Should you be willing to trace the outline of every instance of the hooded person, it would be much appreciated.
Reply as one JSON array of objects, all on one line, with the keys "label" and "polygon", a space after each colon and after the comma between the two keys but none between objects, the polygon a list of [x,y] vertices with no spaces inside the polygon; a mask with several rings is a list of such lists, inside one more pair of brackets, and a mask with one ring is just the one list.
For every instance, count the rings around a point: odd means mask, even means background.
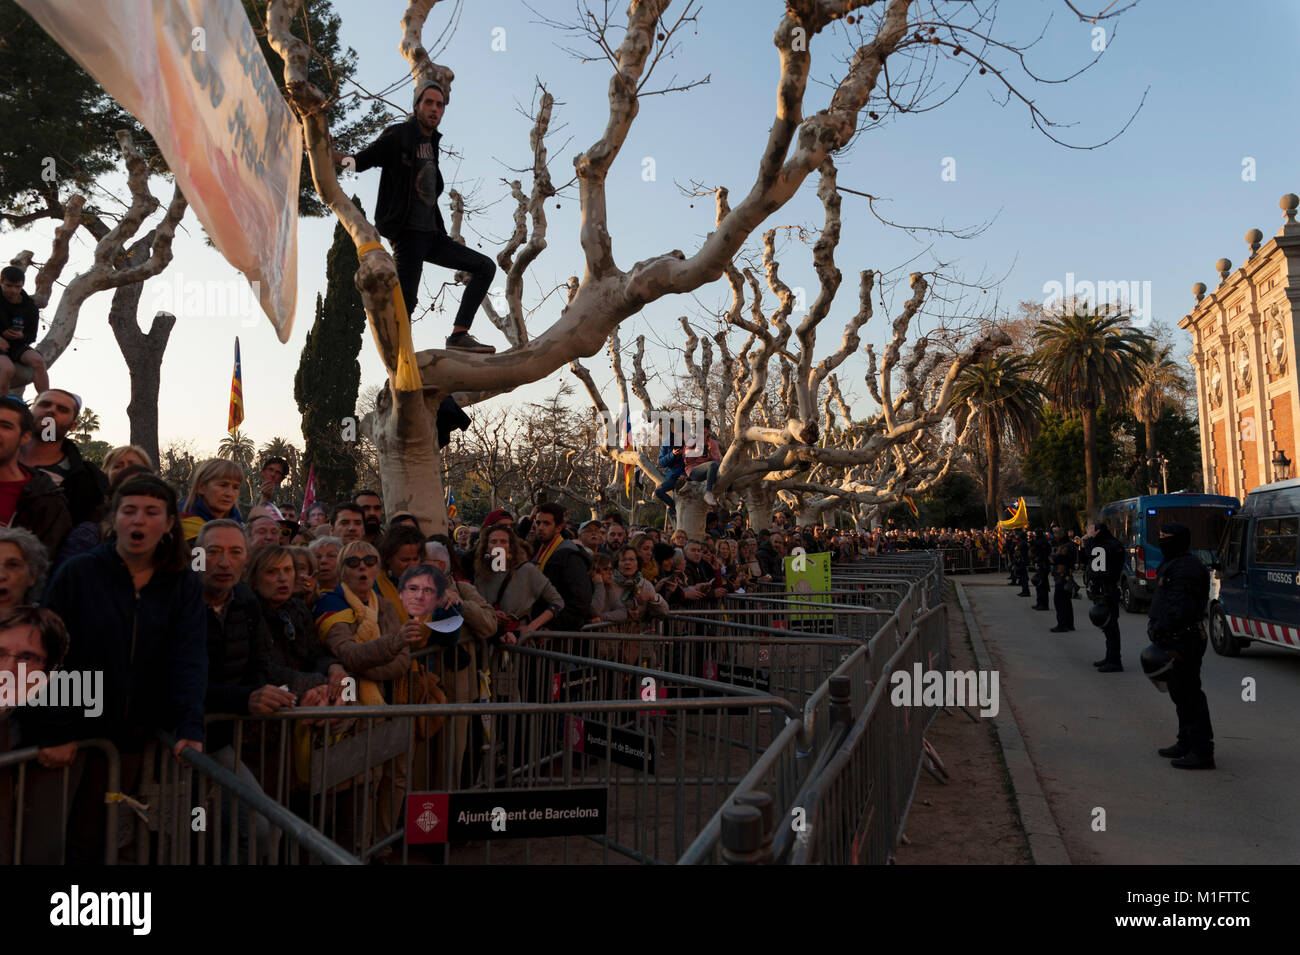
[{"label": "hooded person", "polygon": [[1190,528],[1178,522],[1165,522],[1159,528],[1159,544],[1164,558],[1157,570],[1156,580],[1148,615],[1148,634],[1153,643],[1173,657],[1174,663],[1167,676],[1167,686],[1178,715],[1178,735],[1175,745],[1159,749],[1159,755],[1171,759],[1173,767],[1185,769],[1215,769],[1213,733],[1207,700],[1201,685],[1200,671],[1207,641],[1204,624],[1210,589],[1209,570],[1191,550]]},{"label": "hooded person", "polygon": [[[382,169],[375,209],[375,229],[391,242],[403,303],[408,316],[414,315],[424,263],[429,262],[455,272],[467,272],[471,277],[462,297],[446,347],[478,353],[494,353],[495,349],[474,339],[468,330],[488,291],[497,268],[492,259],[449,238],[437,203],[445,185],[437,162],[441,135],[438,128],[449,98],[440,83],[427,79],[416,83],[411,117],[385,129],[375,141],[352,156],[356,173],[378,166]],[[348,157],[334,150],[334,162],[341,166]]]}]

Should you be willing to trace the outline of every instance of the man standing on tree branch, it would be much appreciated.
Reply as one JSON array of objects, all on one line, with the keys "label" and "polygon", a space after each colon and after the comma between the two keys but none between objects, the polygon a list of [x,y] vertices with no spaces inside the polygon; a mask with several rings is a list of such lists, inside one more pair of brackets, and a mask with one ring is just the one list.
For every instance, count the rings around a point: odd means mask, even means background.
[{"label": "man standing on tree branch", "polygon": [[[375,225],[380,234],[390,240],[407,316],[413,316],[424,262],[467,273],[472,275],[463,295],[446,348],[488,354],[496,349],[478,341],[467,332],[497,270],[492,260],[448,237],[437,202],[444,185],[438,166],[439,125],[447,102],[440,84],[426,80],[417,84],[413,113],[409,120],[388,127],[376,141],[353,156],[356,173],[378,166],[382,169],[376,206]],[[341,167],[347,157],[335,150],[332,159]]]}]

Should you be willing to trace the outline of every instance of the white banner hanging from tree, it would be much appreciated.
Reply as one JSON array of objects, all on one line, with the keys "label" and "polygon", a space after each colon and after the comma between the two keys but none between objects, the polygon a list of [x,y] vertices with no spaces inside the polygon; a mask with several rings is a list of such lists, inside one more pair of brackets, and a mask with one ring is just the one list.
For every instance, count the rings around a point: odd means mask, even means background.
[{"label": "white banner hanging from tree", "polygon": [[149,130],[196,215],[223,256],[248,279],[282,343],[290,336],[296,299],[296,227],[302,146],[300,127],[281,94],[240,3],[195,0],[18,0],[20,5],[127,110]]}]

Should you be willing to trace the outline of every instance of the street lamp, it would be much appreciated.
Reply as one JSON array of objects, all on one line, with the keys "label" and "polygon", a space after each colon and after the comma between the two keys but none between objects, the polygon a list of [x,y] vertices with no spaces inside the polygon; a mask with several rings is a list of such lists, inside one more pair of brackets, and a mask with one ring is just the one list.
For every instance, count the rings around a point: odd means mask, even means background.
[{"label": "street lamp", "polygon": [[1157,460],[1159,465],[1162,481],[1162,494],[1168,494],[1167,485],[1167,467],[1170,461],[1165,454],[1159,453]]},{"label": "street lamp", "polygon": [[1290,464],[1292,463],[1288,458],[1283,450],[1279,448],[1275,452],[1271,460],[1274,470],[1274,480],[1284,480],[1288,477]]}]

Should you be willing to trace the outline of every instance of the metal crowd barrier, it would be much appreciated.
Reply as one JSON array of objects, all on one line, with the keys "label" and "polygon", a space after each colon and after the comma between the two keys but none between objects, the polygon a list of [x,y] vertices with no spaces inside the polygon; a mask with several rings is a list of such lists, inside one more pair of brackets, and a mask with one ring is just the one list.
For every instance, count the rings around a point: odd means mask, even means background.
[{"label": "metal crowd barrier", "polygon": [[890,700],[889,673],[911,670],[918,663],[927,670],[948,670],[947,607],[940,605],[926,612],[887,663],[868,703],[845,740],[823,770],[810,780],[796,802],[807,810],[805,826],[798,833],[786,827],[773,834],[778,858],[788,845],[791,864],[884,864],[890,859],[908,813],[921,767],[924,733],[940,706],[893,706]]},{"label": "metal crowd barrier", "polygon": [[981,553],[975,549],[959,548],[940,548],[939,553],[943,556],[946,573],[980,573],[995,572],[1005,568],[1000,553],[994,550]]},{"label": "metal crowd barrier", "polygon": [[[120,788],[120,761],[116,747],[108,740],[97,739],[78,742],[78,763],[59,769],[47,769],[37,764],[38,746],[0,753],[0,865],[63,864],[67,861],[67,833],[73,797],[74,775],[91,751],[100,753],[107,762],[105,775],[107,792],[116,793]],[[106,800],[103,808],[105,840],[102,860],[104,864],[116,864],[118,857],[118,800]]]},{"label": "metal crowd barrier", "polygon": [[[937,590],[941,598],[942,572],[934,555],[930,555],[925,574],[914,577],[897,608],[867,642],[852,652],[805,703],[804,714],[806,748],[794,754],[802,759],[800,777],[821,778],[848,735],[851,713],[864,711],[887,686],[889,673],[905,648],[916,645],[919,632],[933,637],[934,620],[947,612],[941,601],[934,599]],[[739,813],[751,836],[757,831],[761,846],[751,846],[745,861],[782,861],[789,856],[793,821],[808,815],[808,799],[790,791],[787,781],[767,771],[787,750],[777,747],[743,780],[680,860],[683,865],[730,861],[725,846],[729,815],[734,825]],[[880,764],[875,771],[887,774],[902,771],[899,767],[919,771],[919,754],[914,761],[909,750],[882,750],[872,755]],[[930,667],[947,668],[946,623],[940,637],[943,653],[926,657]],[[761,805],[761,811],[746,803],[755,801]],[[926,643],[927,654],[934,649]]]},{"label": "metal crowd barrier", "polygon": [[125,860],[135,864],[292,863],[359,864],[357,860],[249,782],[247,771],[238,776],[208,755],[187,748],[179,761],[170,755],[174,740],[160,733],[161,746],[152,741],[131,761],[139,765],[139,785],[122,793],[122,757],[114,743],[106,740],[78,740],[78,757],[73,766],[50,771],[36,765],[37,747],[0,754],[0,809],[5,833],[0,839],[0,864],[65,864],[68,859],[70,817],[77,783],[89,770],[86,760],[104,758],[104,864],[113,865]]}]

